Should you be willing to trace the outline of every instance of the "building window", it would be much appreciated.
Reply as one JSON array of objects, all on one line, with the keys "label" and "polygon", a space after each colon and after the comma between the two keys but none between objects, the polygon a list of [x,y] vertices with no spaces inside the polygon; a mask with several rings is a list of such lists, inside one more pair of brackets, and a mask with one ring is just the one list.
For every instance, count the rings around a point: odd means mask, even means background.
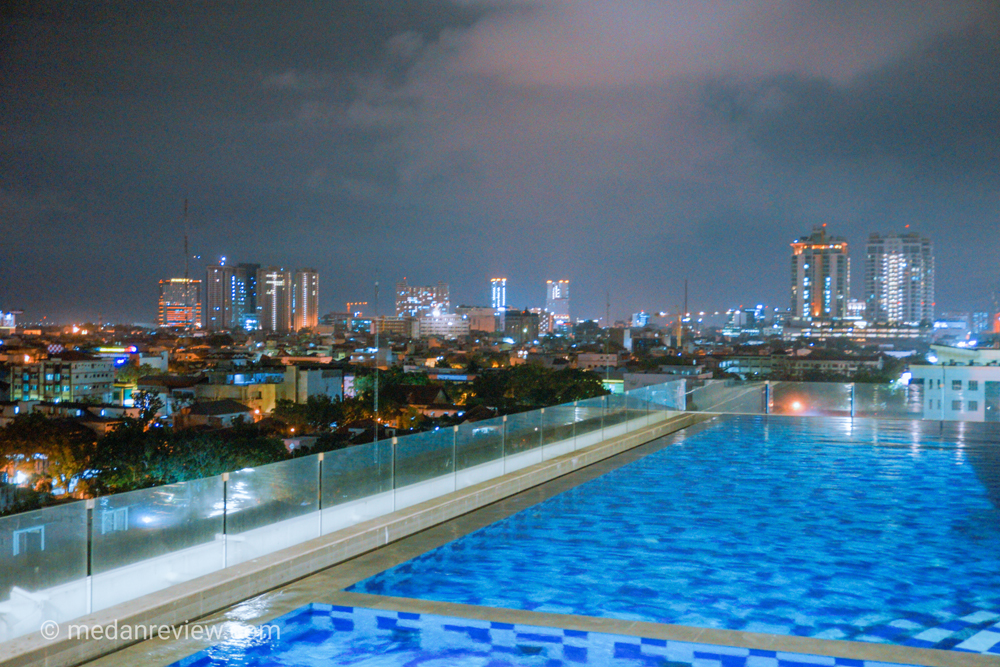
[{"label": "building window", "polygon": [[952,383],[952,389],[957,391],[962,389],[962,381],[960,380],[953,380]]},{"label": "building window", "polygon": [[954,400],[953,402],[952,400],[952,411],[961,412],[962,410],[962,401],[958,400]]},{"label": "building window", "polygon": [[968,409],[970,412],[974,412],[978,411],[978,401],[973,400],[968,402]]},{"label": "building window", "polygon": [[969,380],[968,383],[968,389],[971,391],[977,391],[978,389],[978,381],[976,380]]}]

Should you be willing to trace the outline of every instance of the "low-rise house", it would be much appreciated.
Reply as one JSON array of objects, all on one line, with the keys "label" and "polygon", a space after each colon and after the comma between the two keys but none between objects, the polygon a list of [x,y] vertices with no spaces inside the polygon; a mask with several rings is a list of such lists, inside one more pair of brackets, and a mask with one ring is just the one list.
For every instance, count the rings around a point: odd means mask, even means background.
[{"label": "low-rise house", "polygon": [[254,410],[247,406],[237,401],[229,399],[199,402],[185,408],[175,416],[175,423],[178,428],[202,427],[219,428],[228,428],[239,422],[252,422],[254,418]]}]

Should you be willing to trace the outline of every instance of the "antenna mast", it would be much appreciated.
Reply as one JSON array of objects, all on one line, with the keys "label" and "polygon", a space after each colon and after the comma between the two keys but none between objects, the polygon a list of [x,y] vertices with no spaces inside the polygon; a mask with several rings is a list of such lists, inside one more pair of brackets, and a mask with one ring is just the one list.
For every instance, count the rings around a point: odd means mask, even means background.
[{"label": "antenna mast", "polygon": [[183,213],[184,231],[184,250],[185,262],[184,283],[183,287],[184,293],[184,313],[187,320],[187,327],[192,329],[193,325],[191,314],[190,294],[189,265],[188,219],[188,201],[185,197]]},{"label": "antenna mast", "polygon": [[688,281],[685,277],[684,286],[684,315],[685,317],[689,316],[688,293]]}]

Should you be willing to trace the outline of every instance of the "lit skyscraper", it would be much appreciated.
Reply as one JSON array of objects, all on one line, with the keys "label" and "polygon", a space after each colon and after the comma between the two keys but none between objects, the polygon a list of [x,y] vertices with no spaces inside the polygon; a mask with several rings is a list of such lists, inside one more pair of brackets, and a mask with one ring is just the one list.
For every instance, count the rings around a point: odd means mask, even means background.
[{"label": "lit skyscraper", "polygon": [[280,333],[289,333],[292,329],[292,297],[293,281],[291,272],[285,269],[277,267],[266,267],[258,270],[257,277],[257,303],[260,329]]},{"label": "lit skyscraper", "polygon": [[825,225],[804,239],[796,239],[792,244],[791,269],[791,317],[806,320],[842,318],[848,315],[847,308],[849,300],[850,266],[847,241],[840,237],[827,237]]},{"label": "lit skyscraper", "polygon": [[494,311],[499,312],[506,308],[506,278],[491,278],[491,304]]},{"label": "lit skyscraper", "polygon": [[211,331],[226,330],[232,328],[232,300],[231,291],[234,267],[225,265],[225,258],[221,259],[219,266],[206,266],[206,292],[205,296],[206,328]]},{"label": "lit skyscraper", "polygon": [[316,327],[318,323],[318,272],[310,267],[296,271],[294,276],[292,305],[293,315],[293,330]]},{"label": "lit skyscraper", "polygon": [[867,246],[865,273],[866,316],[873,321],[883,323],[918,325],[922,322],[932,322],[934,318],[934,255],[931,241],[915,233],[881,235],[873,232],[870,236]]},{"label": "lit skyscraper", "polygon": [[159,294],[157,320],[158,326],[175,326],[196,328],[201,326],[201,304],[200,293],[201,281],[183,278],[173,278],[159,281]]},{"label": "lit skyscraper", "polygon": [[397,317],[419,317],[423,315],[446,313],[450,311],[450,303],[449,284],[440,281],[434,286],[409,286],[405,278],[400,282],[396,284],[396,297],[395,304]]},{"label": "lit skyscraper", "polygon": [[236,265],[231,285],[231,294],[233,317],[233,327],[243,328],[249,330],[253,330],[259,327],[259,320],[257,310],[257,279],[260,265],[253,263],[243,263]]},{"label": "lit skyscraper", "polygon": [[570,320],[569,280],[560,280],[556,281],[548,280],[546,284],[546,309],[551,315],[553,322],[553,326],[558,326],[564,324],[568,324]]},{"label": "lit skyscraper", "polygon": [[206,328],[215,331],[239,328],[257,328],[248,324],[248,316],[252,322],[256,322],[256,282],[259,265],[253,264],[226,265],[224,256],[218,266],[209,266],[206,270],[206,293],[205,298]]}]

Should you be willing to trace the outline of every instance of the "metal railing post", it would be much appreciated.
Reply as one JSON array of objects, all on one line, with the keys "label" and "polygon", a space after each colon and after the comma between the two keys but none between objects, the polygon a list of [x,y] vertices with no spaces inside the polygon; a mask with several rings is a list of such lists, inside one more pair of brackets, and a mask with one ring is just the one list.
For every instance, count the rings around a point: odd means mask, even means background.
[{"label": "metal railing post", "polygon": [[454,483],[453,484],[453,490],[458,491],[458,486],[457,475],[458,471],[457,454],[457,434],[459,429],[458,425],[453,426],[452,449],[452,459]]},{"label": "metal railing post", "polygon": [[544,435],[545,421],[544,415],[546,410],[542,408],[539,410],[540,414],[539,441],[539,449],[541,454],[541,458],[544,462],[545,458],[545,439]]},{"label": "metal railing post", "polygon": [[323,489],[322,484],[322,476],[324,457],[324,453],[320,452],[318,455],[317,475],[318,473],[317,490],[318,529],[318,535],[323,536],[323,517],[322,513],[323,509],[323,500],[322,493]]},{"label": "metal railing post", "polygon": [[502,426],[501,431],[502,435],[501,450],[504,475],[507,471],[507,456],[506,452],[507,430],[507,415],[504,415],[502,419]]},{"label": "metal railing post", "polygon": [[398,437],[392,437],[390,442],[391,450],[391,485],[392,491],[393,511],[396,511],[396,492],[397,484],[396,486],[397,447]]}]

